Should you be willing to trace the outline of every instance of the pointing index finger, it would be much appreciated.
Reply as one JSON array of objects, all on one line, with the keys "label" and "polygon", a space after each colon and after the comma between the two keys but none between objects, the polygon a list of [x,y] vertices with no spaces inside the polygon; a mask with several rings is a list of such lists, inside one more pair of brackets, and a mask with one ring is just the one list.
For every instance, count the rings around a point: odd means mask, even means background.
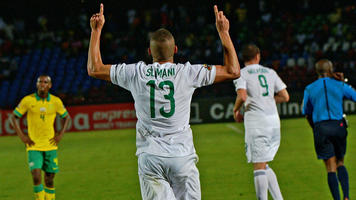
[{"label": "pointing index finger", "polygon": [[217,19],[218,15],[218,10],[217,5],[214,5],[214,10],[215,16]]},{"label": "pointing index finger", "polygon": [[100,5],[100,15],[103,15],[104,11],[104,6],[102,2]]}]

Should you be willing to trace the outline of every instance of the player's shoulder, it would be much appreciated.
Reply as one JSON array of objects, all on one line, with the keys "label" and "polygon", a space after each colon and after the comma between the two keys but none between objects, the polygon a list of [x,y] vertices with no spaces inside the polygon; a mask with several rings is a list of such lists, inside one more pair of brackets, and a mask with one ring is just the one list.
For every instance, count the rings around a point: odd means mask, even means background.
[{"label": "player's shoulder", "polygon": [[276,71],[272,68],[266,66],[260,65],[259,65],[261,69],[265,72],[273,74],[278,75]]},{"label": "player's shoulder", "polygon": [[346,90],[350,92],[353,91],[351,92],[356,92],[355,88],[353,86],[343,82],[342,81],[343,85],[342,83],[343,89],[344,90]]},{"label": "player's shoulder", "polygon": [[125,70],[131,69],[134,70],[138,70],[142,68],[144,68],[148,66],[144,61],[138,61],[140,62],[132,63],[122,63],[114,64],[110,67],[113,69],[120,69],[125,68]]},{"label": "player's shoulder", "polygon": [[317,87],[322,83],[322,79],[318,79],[314,81],[306,86],[305,90],[312,90],[312,89]]},{"label": "player's shoulder", "polygon": [[333,84],[337,84],[344,85],[345,83],[343,81],[335,79],[336,78],[328,78],[330,82],[331,81]]},{"label": "player's shoulder", "polygon": [[191,67],[204,66],[201,64],[192,64],[188,61],[184,63],[170,63],[170,64],[179,70],[180,69],[188,69],[186,70],[193,68]]},{"label": "player's shoulder", "polygon": [[335,79],[333,78],[329,78],[329,81],[332,83],[330,84],[333,88],[334,87],[335,90],[340,89],[346,89],[351,88],[353,89],[351,85],[349,85],[346,83],[340,80]]},{"label": "player's shoulder", "polygon": [[188,61],[189,62],[181,63],[165,63],[165,67],[168,68],[174,68],[177,75],[180,74],[187,74],[189,76],[192,71],[200,71],[200,69],[204,68],[211,71],[212,67],[211,65],[203,64],[192,64]]},{"label": "player's shoulder", "polygon": [[250,71],[251,73],[251,68],[247,66],[243,67],[241,70],[240,68],[240,72],[241,76],[237,79],[243,79],[246,75],[251,74]]},{"label": "player's shoulder", "polygon": [[312,87],[317,84],[318,80],[317,80],[313,81],[313,82],[308,84],[306,87],[306,89],[310,89]]},{"label": "player's shoulder", "polygon": [[247,73],[248,71],[248,67],[244,66],[246,67],[243,67],[241,70],[240,68],[240,73]]},{"label": "player's shoulder", "polygon": [[176,66],[180,68],[187,67],[193,67],[200,68],[204,68],[208,70],[211,70],[214,65],[206,64],[193,64],[188,61],[184,63],[175,63]]},{"label": "player's shoulder", "polygon": [[61,102],[62,101],[58,96],[51,94],[49,94],[49,100],[53,102]]},{"label": "player's shoulder", "polygon": [[307,85],[304,90],[305,92],[310,90],[310,89],[312,86],[311,87],[312,83],[311,83]]},{"label": "player's shoulder", "polygon": [[36,100],[36,93],[31,93],[33,94],[29,94],[24,97],[23,97],[21,101],[26,102],[32,101]]},{"label": "player's shoulder", "polygon": [[149,65],[147,64],[143,61],[139,61],[139,62],[131,64],[133,66],[141,67],[145,67]]},{"label": "player's shoulder", "polygon": [[29,94],[22,98],[25,99],[29,99],[36,98],[36,93],[33,93]]},{"label": "player's shoulder", "polygon": [[239,81],[241,81],[246,80],[251,71],[250,71],[251,69],[246,66],[241,69],[240,70],[240,77],[238,78],[233,80],[233,84],[234,82],[235,84]]},{"label": "player's shoulder", "polygon": [[130,63],[119,63],[111,66],[111,70],[110,75],[112,80],[116,85],[118,80],[115,77],[113,80],[113,77],[120,76],[123,74],[124,74],[128,77],[132,77],[131,78],[138,76],[136,75],[142,76],[147,73],[147,71],[148,65],[143,61],[138,61],[140,62]]}]

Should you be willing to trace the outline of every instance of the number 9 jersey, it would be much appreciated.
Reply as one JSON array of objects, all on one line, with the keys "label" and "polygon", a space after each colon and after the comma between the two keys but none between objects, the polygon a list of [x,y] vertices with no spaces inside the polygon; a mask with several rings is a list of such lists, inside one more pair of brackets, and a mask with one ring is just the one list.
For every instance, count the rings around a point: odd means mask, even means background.
[{"label": "number 9 jersey", "polygon": [[280,91],[286,88],[286,86],[274,70],[263,66],[258,64],[251,64],[253,65],[248,65],[241,69],[241,77],[234,80],[234,83],[236,90],[241,89],[245,89],[247,93],[247,98],[244,105],[245,107],[245,116],[244,116],[246,120],[251,119],[254,127],[259,126],[264,126],[264,124],[256,123],[253,122],[255,118],[259,119],[258,118],[266,116],[274,116],[278,115],[278,111],[275,103],[274,95]]},{"label": "number 9 jersey", "polygon": [[136,114],[138,121],[136,125],[136,143],[137,149],[136,156],[143,152],[155,155],[169,157],[186,156],[195,153],[191,129],[189,124],[191,99],[194,92],[197,88],[212,84],[215,80],[216,70],[214,66],[204,65],[200,64],[192,65],[188,62],[184,64],[167,63],[161,64],[156,62],[152,64],[146,64],[142,61],[134,64],[122,64],[112,65],[110,75],[112,83],[130,91],[134,99]]}]

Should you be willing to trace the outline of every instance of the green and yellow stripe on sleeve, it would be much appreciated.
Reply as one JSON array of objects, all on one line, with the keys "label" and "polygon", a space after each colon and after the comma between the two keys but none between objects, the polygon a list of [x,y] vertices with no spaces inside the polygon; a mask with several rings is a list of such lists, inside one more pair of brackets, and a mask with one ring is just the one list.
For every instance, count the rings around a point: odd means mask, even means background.
[{"label": "green and yellow stripe on sleeve", "polygon": [[20,118],[24,115],[22,114],[21,114],[16,108],[13,112],[14,115]]},{"label": "green and yellow stripe on sleeve", "polygon": [[61,115],[60,116],[61,118],[65,118],[68,114],[68,112],[66,111]]}]

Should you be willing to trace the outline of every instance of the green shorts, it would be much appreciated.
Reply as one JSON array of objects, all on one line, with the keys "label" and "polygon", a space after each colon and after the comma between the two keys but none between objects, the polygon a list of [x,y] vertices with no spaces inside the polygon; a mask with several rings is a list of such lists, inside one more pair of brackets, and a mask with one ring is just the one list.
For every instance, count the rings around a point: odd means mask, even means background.
[{"label": "green shorts", "polygon": [[59,172],[58,163],[57,150],[47,151],[41,151],[31,150],[29,151],[28,152],[28,160],[30,171],[34,170],[35,169],[41,169],[46,172],[51,173],[55,173]]}]

